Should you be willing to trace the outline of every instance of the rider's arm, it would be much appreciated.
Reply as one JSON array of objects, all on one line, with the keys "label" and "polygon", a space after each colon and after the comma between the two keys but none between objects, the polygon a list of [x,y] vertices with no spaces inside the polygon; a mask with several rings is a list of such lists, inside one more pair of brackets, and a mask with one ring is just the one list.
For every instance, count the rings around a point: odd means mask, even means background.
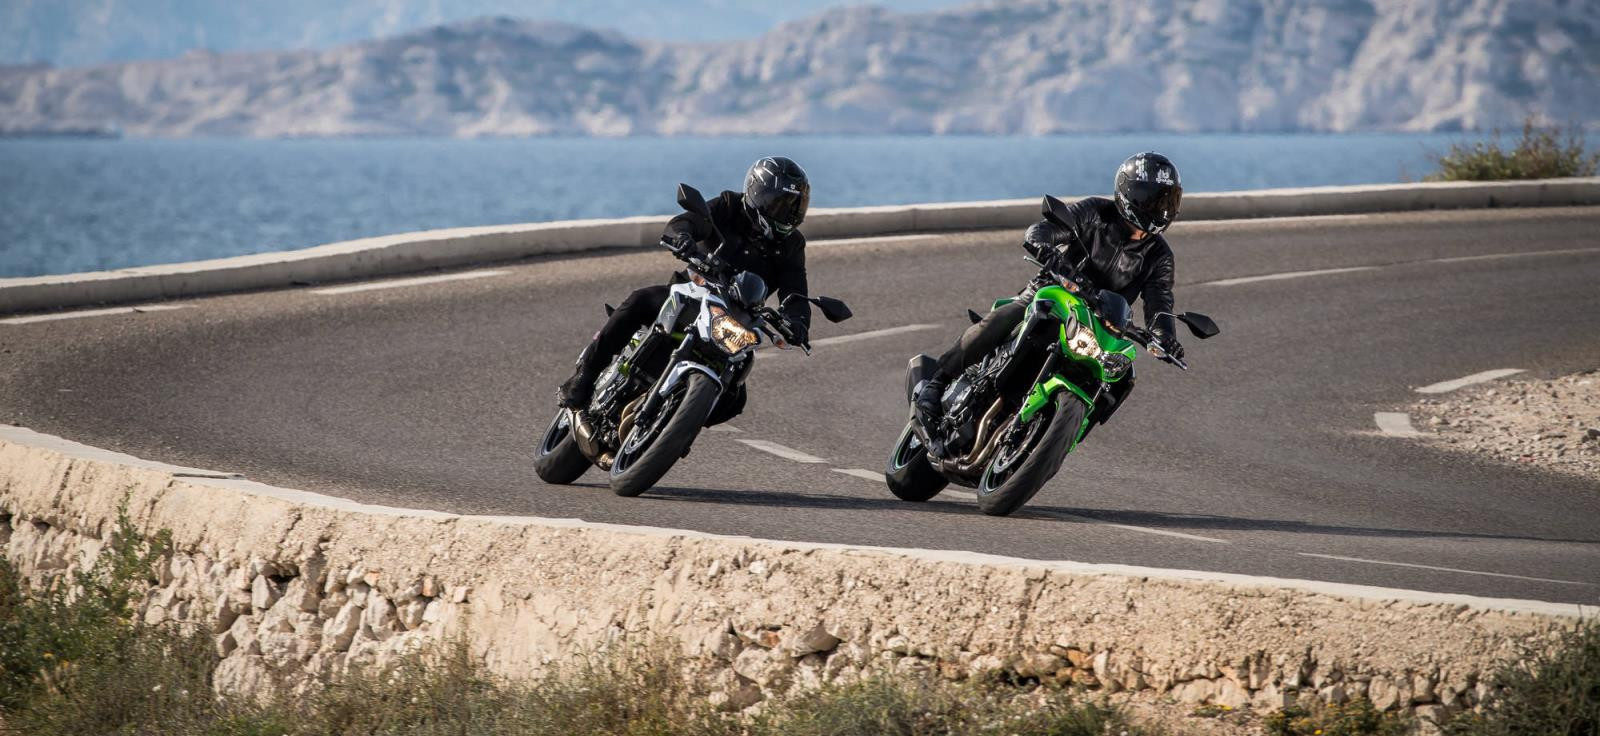
[{"label": "rider's arm", "polygon": [[802,297],[809,297],[805,258],[805,238],[797,231],[791,234],[783,246],[785,255],[780,263],[775,290],[785,317],[800,330],[796,337],[803,338],[808,335],[811,313],[811,304],[803,298],[786,299],[792,294]]},{"label": "rider's arm", "polygon": [[[1172,312],[1175,304],[1173,289],[1175,277],[1175,263],[1171,250],[1162,243],[1160,254],[1152,253],[1155,258],[1148,267],[1149,270],[1141,290],[1140,297],[1143,302],[1146,324],[1150,324],[1155,315],[1160,312]],[[1151,326],[1169,339],[1176,339],[1175,325],[1171,317],[1161,317]]]},{"label": "rider's arm", "polygon": [[690,247],[688,253],[703,256],[709,254],[708,244],[714,248],[716,238],[714,229],[706,218],[694,213],[684,212],[670,219],[663,232],[663,239],[672,242],[679,242],[686,237]]},{"label": "rider's arm", "polygon": [[1025,234],[1024,249],[1046,267],[1035,278],[1025,293],[1030,293],[1045,284],[1057,283],[1057,279],[1051,272],[1079,279],[1082,275],[1075,272],[1075,265],[1084,258],[1085,252],[1074,231],[1047,220],[1042,220],[1029,227]]}]

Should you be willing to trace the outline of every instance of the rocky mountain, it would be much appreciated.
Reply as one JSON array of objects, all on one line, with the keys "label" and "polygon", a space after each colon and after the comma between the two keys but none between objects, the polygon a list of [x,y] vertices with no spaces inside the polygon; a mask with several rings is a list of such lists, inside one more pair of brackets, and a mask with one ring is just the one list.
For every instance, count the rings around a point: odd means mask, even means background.
[{"label": "rocky mountain", "polygon": [[1255,131],[1456,130],[1515,124],[1529,113],[1550,121],[1596,124],[1600,110],[1600,3],[1588,0],[1269,0],[991,0],[948,10],[908,14],[867,7],[836,10],[784,25],[748,42],[664,43],[571,25],[488,18],[323,50],[237,54],[192,53],[179,58],[78,68],[11,67],[0,70],[0,130],[110,127],[145,136],[299,136],[410,135],[465,136],[838,133],[1033,134],[1086,131]]},{"label": "rocky mountain", "polygon": [[[172,57],[200,48],[224,52],[325,47],[396,34],[415,29],[487,16],[527,17],[608,28],[642,38],[688,41],[723,40],[756,36],[780,22],[798,19],[837,5],[863,2],[859,0],[675,0],[669,3],[634,0],[344,0],[136,0],[4,0],[0,2],[0,64],[49,63],[60,66]],[[877,0],[873,3],[911,12],[955,5],[959,0]]]}]

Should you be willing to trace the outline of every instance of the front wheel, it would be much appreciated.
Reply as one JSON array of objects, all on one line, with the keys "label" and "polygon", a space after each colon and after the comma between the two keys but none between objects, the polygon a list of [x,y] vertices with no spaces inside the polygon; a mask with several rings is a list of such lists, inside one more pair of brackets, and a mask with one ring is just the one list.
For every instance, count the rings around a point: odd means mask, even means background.
[{"label": "front wheel", "polygon": [[651,418],[640,418],[629,431],[617,453],[610,470],[610,487],[616,495],[628,497],[637,496],[650,488],[686,453],[713,410],[721,391],[719,382],[698,371],[690,373],[663,399]]},{"label": "front wheel", "polygon": [[948,485],[948,480],[933,467],[927,458],[927,451],[916,432],[912,423],[908,422],[890,455],[886,469],[885,480],[892,493],[903,501],[924,502],[938,495]]},{"label": "front wheel", "polygon": [[1002,516],[1011,514],[1033,497],[1059,470],[1083,422],[1087,409],[1084,403],[1068,391],[1061,391],[1054,397],[1053,406],[1036,414],[1031,423],[1010,430],[987,467],[979,484],[977,501],[980,511],[988,515]]},{"label": "front wheel", "polygon": [[572,425],[572,412],[564,408],[559,410],[541,439],[534,458],[534,468],[538,476],[547,483],[564,485],[575,482],[592,464],[578,446]]}]

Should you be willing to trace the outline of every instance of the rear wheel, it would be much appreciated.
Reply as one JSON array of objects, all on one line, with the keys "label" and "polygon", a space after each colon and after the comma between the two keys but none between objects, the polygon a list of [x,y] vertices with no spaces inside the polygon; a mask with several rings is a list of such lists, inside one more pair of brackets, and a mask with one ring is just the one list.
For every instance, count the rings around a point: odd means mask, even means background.
[{"label": "rear wheel", "polygon": [[1013,513],[1034,496],[1059,470],[1086,413],[1086,405],[1069,391],[1061,391],[1055,397],[1051,405],[1037,414],[1029,424],[1007,429],[1008,434],[986,468],[977,490],[979,508],[984,514],[1001,516]]},{"label": "rear wheel", "polygon": [[564,408],[559,410],[544,434],[536,450],[534,466],[537,475],[548,484],[569,484],[581,477],[592,464],[578,447],[572,425],[572,412]]},{"label": "rear wheel", "polygon": [[610,471],[610,486],[615,494],[626,497],[637,496],[652,487],[688,450],[714,408],[721,391],[719,382],[699,371],[689,373],[662,401],[652,416],[638,419],[622,442]]},{"label": "rear wheel", "polygon": [[926,449],[909,421],[889,457],[885,477],[888,487],[895,496],[905,501],[924,502],[938,495],[948,485],[948,480],[933,467],[928,459]]}]

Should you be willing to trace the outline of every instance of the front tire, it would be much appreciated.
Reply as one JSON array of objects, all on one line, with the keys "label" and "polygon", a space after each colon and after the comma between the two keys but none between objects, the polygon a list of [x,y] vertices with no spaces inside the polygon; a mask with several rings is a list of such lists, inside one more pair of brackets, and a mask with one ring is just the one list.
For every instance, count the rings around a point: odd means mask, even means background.
[{"label": "front tire", "polygon": [[565,485],[576,481],[592,464],[577,445],[572,425],[572,411],[562,408],[550,424],[536,449],[534,468],[538,476],[547,483]]},{"label": "front tire", "polygon": [[979,510],[985,514],[995,516],[1009,515],[1025,504],[1058,472],[1083,422],[1087,409],[1083,402],[1070,392],[1061,390],[1054,398],[1053,410],[1041,412],[1034,417],[1034,423],[1044,423],[1042,427],[1030,428],[1011,445],[1002,445],[985,470],[977,490]]},{"label": "front tire", "polygon": [[697,371],[689,373],[656,410],[658,416],[646,424],[636,423],[623,440],[611,467],[610,486],[615,494],[626,497],[639,496],[660,480],[678,459],[685,455],[713,410],[721,391],[719,382]]},{"label": "front tire", "polygon": [[913,502],[925,502],[936,496],[947,486],[949,481],[932,466],[927,457],[927,451],[914,429],[912,423],[908,422],[890,455],[886,469],[885,480],[891,492],[901,500]]}]

